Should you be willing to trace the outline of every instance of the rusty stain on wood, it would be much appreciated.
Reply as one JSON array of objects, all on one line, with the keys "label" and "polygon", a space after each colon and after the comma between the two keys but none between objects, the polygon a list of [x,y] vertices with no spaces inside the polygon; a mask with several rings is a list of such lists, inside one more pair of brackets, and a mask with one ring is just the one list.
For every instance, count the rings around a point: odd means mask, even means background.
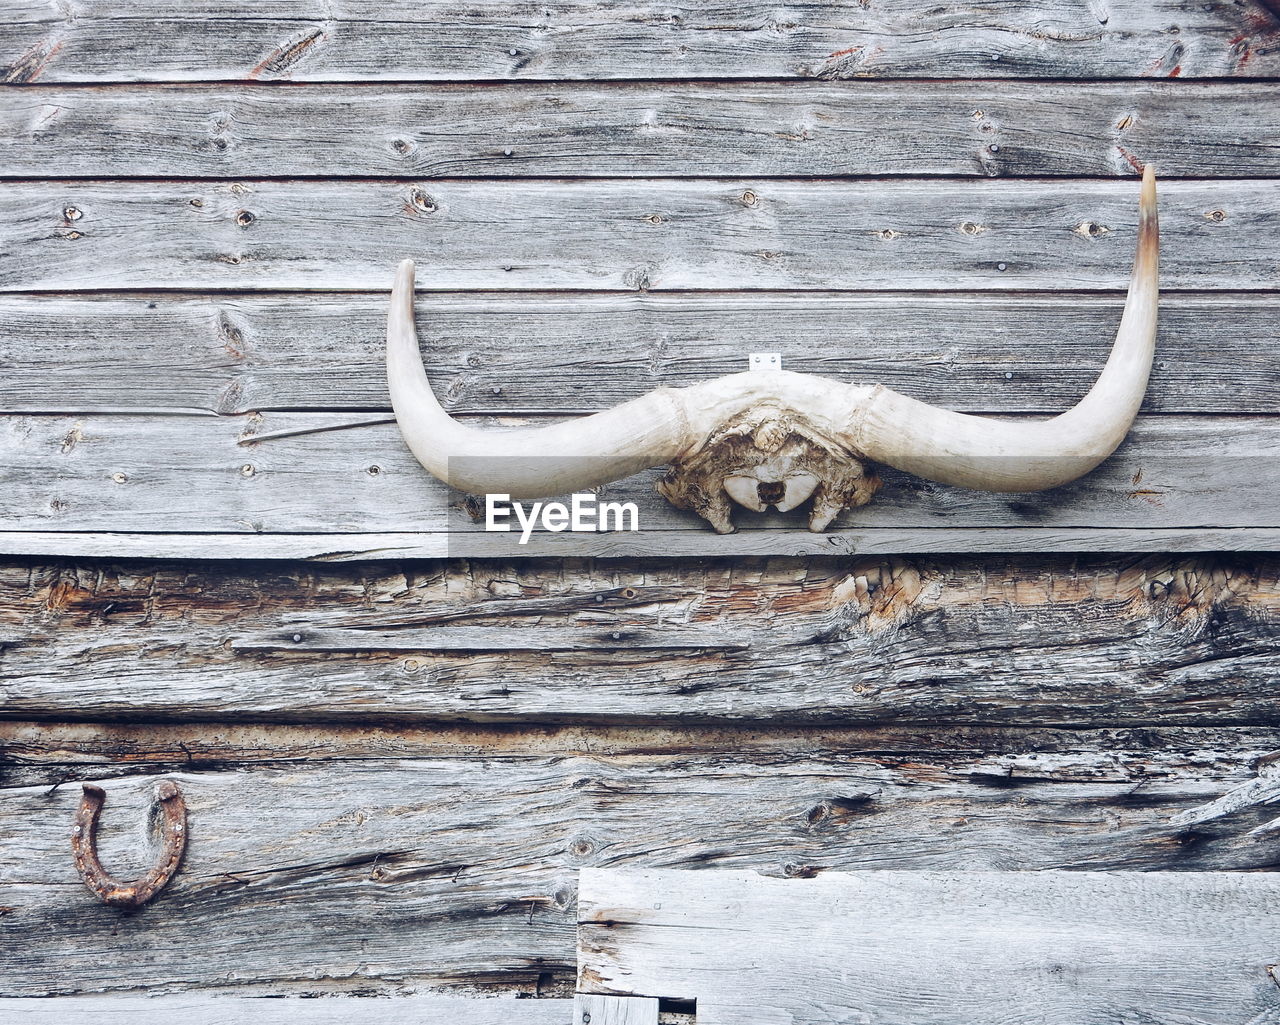
[{"label": "rusty stain on wood", "polygon": [[326,38],[323,29],[316,28],[294,41],[280,46],[255,66],[247,75],[248,79],[269,78],[284,75],[305,56],[312,47]]},{"label": "rusty stain on wood", "polygon": [[34,82],[43,72],[64,45],[62,41],[55,42],[46,40],[35,43],[16,60],[8,66],[0,77],[0,84],[24,84]]}]

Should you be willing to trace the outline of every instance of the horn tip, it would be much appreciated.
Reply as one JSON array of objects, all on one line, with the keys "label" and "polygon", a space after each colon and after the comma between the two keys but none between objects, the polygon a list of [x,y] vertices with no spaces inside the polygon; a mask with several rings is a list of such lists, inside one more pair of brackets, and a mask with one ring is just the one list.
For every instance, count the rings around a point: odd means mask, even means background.
[{"label": "horn tip", "polygon": [[405,259],[398,266],[396,277],[396,287],[401,288],[407,286],[410,290],[413,286],[415,277],[415,264],[413,260],[409,259]]}]

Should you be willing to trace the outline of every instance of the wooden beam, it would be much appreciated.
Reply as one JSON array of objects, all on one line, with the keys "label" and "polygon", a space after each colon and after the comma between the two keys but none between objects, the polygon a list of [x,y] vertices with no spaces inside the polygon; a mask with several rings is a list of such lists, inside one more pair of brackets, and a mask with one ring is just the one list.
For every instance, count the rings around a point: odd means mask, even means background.
[{"label": "wooden beam", "polygon": [[[9,184],[0,194],[0,247],[25,255],[0,267],[0,292],[89,291],[105,289],[389,289],[394,267],[405,256],[418,260],[422,291],[479,289],[616,291],[757,289],[926,290],[1122,289],[1129,281],[1137,216],[1137,182],[949,181],[802,182],[769,180],[643,181],[238,182],[46,182]],[[1269,181],[1169,181],[1161,184],[1162,284],[1166,289],[1243,290],[1274,288],[1280,236],[1269,228],[1280,212],[1280,196]]]},{"label": "wooden beam", "polygon": [[[452,412],[473,414],[588,413],[629,400],[658,385],[677,387],[742,370],[746,351],[781,351],[786,368],[846,380],[882,383],[920,399],[966,412],[1058,414],[1080,399],[1099,373],[1118,327],[1122,298],[1089,296],[775,294],[651,295],[424,295],[416,305],[424,354],[441,400]],[[0,378],[0,413],[197,412],[232,414],[274,410],[389,410],[384,355],[387,296],[320,294],[193,296],[154,293],[135,296],[0,296],[0,336],[5,339],[6,371]],[[1144,406],[1145,413],[1269,414],[1280,407],[1280,382],[1271,357],[1280,311],[1280,296],[1269,294],[1169,294],[1161,299],[1158,351]]]},{"label": "wooden beam", "polygon": [[[1173,724],[1276,725],[1280,651],[1264,641],[1280,624],[1280,568],[1273,556],[1234,556],[816,558],[787,560],[412,563],[333,565],[112,563],[106,560],[0,565],[1,705],[8,716],[139,722],[200,720],[406,724],[447,721],[691,724],[717,722],[1066,724],[1080,726]],[[267,632],[334,630],[355,644],[359,634],[435,628],[451,624],[514,633],[527,651],[235,650],[234,640]],[[708,649],[540,650],[564,645],[565,635],[668,628],[705,637]],[[746,646],[735,652],[716,648],[727,640]]]},{"label": "wooden beam", "polygon": [[588,992],[697,999],[697,1025],[789,1025],[793,1022],[893,1021],[913,1025],[965,1025],[978,1021],[1033,1020],[1051,1025],[1175,1020],[1238,1025],[1273,1020],[1280,1014],[1280,989],[1268,973],[1276,959],[1274,911],[1280,892],[1280,878],[1273,874],[1181,873],[956,873],[879,871],[784,881],[740,872],[629,872],[584,868],[579,891],[579,987]]},{"label": "wooden beam", "polygon": [[392,0],[372,12],[293,0],[265,11],[250,0],[207,0],[180,13],[164,3],[133,4],[126,10],[107,0],[84,0],[71,11],[32,3],[14,10],[0,54],[1,77],[10,82],[75,82],[249,80],[323,81],[770,77],[860,78],[865,77],[969,77],[1096,78],[1277,76],[1280,65],[1272,42],[1277,24],[1260,3],[1189,5],[1176,0],[1111,0],[1105,5],[1037,0],[1001,9],[997,20],[975,5],[849,7],[840,0],[820,0],[776,11],[715,0],[602,4],[597,0],[556,0],[533,7],[511,0],[479,4],[464,15],[447,0]]},{"label": "wooden beam", "polygon": [[929,82],[510,85],[477,91],[473,86],[317,86],[303,90],[265,89],[255,86],[60,88],[32,86],[12,96],[0,113],[0,132],[7,141],[3,177],[116,177],[234,177],[393,176],[417,178],[484,176],[686,177],[903,175],[1132,177],[1137,166],[1154,161],[1163,177],[1249,177],[1275,174],[1275,155],[1267,141],[1280,131],[1280,84],[1257,82],[957,83]]},{"label": "wooden beam", "polygon": [[[5,785],[0,788],[0,833],[10,854],[0,864],[0,996],[217,988],[220,995],[404,995],[444,988],[512,993],[562,992],[573,987],[577,873],[584,865],[754,870],[794,879],[830,869],[1105,869],[1262,870],[1275,864],[1275,837],[1256,831],[1276,816],[1256,787],[1254,766],[1276,747],[1274,729],[1168,729],[1149,716],[1141,729],[1099,731],[929,727],[860,731],[718,730],[610,732],[477,729],[340,731],[237,726],[233,721],[170,727],[0,723]],[[148,813],[159,781],[177,780],[187,803],[190,840],[181,870],[157,900],[132,916],[103,905],[82,885],[68,840],[82,782],[96,782],[108,791],[98,838],[104,864],[125,875],[149,861]],[[380,701],[356,676],[351,689],[372,706]],[[114,658],[99,652],[98,673],[114,674]],[[63,692],[70,703],[79,686],[70,680]]]}]

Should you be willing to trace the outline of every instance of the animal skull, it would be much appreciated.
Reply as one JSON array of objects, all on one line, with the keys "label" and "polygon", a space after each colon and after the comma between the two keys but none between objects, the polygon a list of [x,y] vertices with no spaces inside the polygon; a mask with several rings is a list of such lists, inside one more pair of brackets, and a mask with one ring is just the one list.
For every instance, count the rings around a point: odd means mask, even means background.
[{"label": "animal skull", "polygon": [[448,484],[473,494],[504,493],[517,500],[549,497],[595,487],[654,466],[671,465],[657,488],[675,506],[695,511],[721,533],[732,532],[731,502],[756,510],[790,511],[811,499],[809,529],[822,532],[842,510],[866,504],[880,484],[871,467],[880,462],[941,483],[989,491],[1022,492],[1053,488],[1084,475],[1109,456],[1126,436],[1145,393],[1154,352],[1158,296],[1158,227],[1154,173],[1148,164],[1142,180],[1137,251],[1125,307],[1112,351],[1099,378],[1081,401],[1054,419],[1027,424],[957,413],[923,403],[880,385],[854,385],[778,369],[729,375],[680,389],[661,388],[609,410],[547,427],[497,432],[460,425],[442,409],[427,380],[413,323],[414,263],[404,260],[395,280],[388,323],[388,380],[393,408],[407,445],[425,468]]},{"label": "animal skull", "polygon": [[881,483],[853,453],[798,413],[766,402],[743,413],[719,429],[699,451],[686,458],[675,459],[670,470],[657,485],[659,492],[677,507],[694,511],[720,533],[733,533],[730,500],[750,510],[788,512],[812,498],[808,525],[812,531],[822,532],[841,511],[867,503]]}]

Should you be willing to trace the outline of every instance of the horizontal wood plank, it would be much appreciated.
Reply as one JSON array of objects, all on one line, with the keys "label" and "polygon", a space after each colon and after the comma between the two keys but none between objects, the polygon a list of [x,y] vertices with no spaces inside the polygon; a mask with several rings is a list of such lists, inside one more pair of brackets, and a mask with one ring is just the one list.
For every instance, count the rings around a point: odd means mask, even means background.
[{"label": "horizontal wood plank", "polygon": [[[837,552],[849,555],[908,555],[934,553],[1010,553],[1167,552],[1280,552],[1280,528],[1185,528],[1181,529],[1013,528],[882,527],[817,534],[790,531],[744,532],[718,537],[712,552],[703,534],[692,530],[655,530],[635,539],[632,534],[549,535],[515,552],[516,557],[539,558],[544,556],[606,558],[642,556],[656,552],[666,557],[747,556],[826,556]],[[11,531],[0,533],[0,551],[11,556],[36,556],[212,560],[219,561],[282,559],[326,563],[492,556],[493,546],[483,539],[458,539],[443,533],[246,534]]]},{"label": "horizontal wood plank", "polygon": [[144,997],[96,996],[50,997],[42,999],[0,998],[0,1020],[22,1022],[26,1025],[180,1025],[183,1021],[201,1025],[349,1025],[354,1021],[362,1025],[478,1025],[564,1025],[571,1020],[575,1003],[570,1000],[498,1000],[443,997],[393,997],[378,999],[309,999],[291,1000],[240,998],[203,993]]},{"label": "horizontal wood plank", "polygon": [[[103,289],[389,289],[394,267],[405,256],[418,260],[420,289],[566,289],[639,291],[677,289],[1115,290],[1128,285],[1136,229],[1137,189],[1135,182],[930,181],[642,181],[401,182],[51,182],[10,184],[0,196],[0,291],[89,291]],[[1280,190],[1266,181],[1170,181],[1161,185],[1162,285],[1169,289],[1217,290],[1274,289],[1280,283]]]},{"label": "horizontal wood plank", "polygon": [[1252,1025],[1280,1018],[1280,989],[1273,978],[1275,947],[1271,910],[1280,894],[1280,878],[1273,874],[1021,873],[868,872],[797,880],[767,879],[747,873],[620,872],[587,868],[582,872],[579,907],[579,985],[593,992],[696,1000],[698,1025],[832,1025],[857,1020],[933,1025],[1033,1021],[1047,1025],[1119,1025],[1137,1020],[1194,1022],[1198,1025]]},{"label": "horizontal wood plank", "polygon": [[[394,420],[377,413],[265,413],[246,416],[12,416],[0,418],[0,463],[6,466],[7,489],[0,491],[0,552],[5,532],[37,532],[48,537],[55,552],[57,532],[225,533],[263,535],[334,534],[333,551],[347,551],[337,534],[416,533],[437,535],[447,554],[497,557],[615,553],[661,555],[670,532],[689,532],[689,547],[710,555],[725,553],[725,542],[693,514],[671,507],[653,488],[663,470],[649,470],[601,489],[598,501],[635,503],[638,531],[549,533],[540,529],[521,544],[521,530],[486,531],[483,501],[453,492],[419,465],[404,445]],[[1073,529],[1082,546],[1104,550],[1133,543],[1138,531],[1247,529],[1274,532],[1280,525],[1271,497],[1280,487],[1280,420],[1272,417],[1149,417],[1139,419],[1117,454],[1075,483],[1036,494],[996,494],[942,486],[885,467],[883,487],[869,505],[844,513],[826,535],[810,537],[803,516],[738,512],[735,521],[759,553],[857,549],[873,529],[950,531],[947,543],[959,543],[966,529],[973,548],[982,549],[985,528],[998,550],[1009,545],[998,533],[1007,528]]]},{"label": "horizontal wood plank", "polygon": [[[1274,556],[848,558],[702,561],[539,561],[321,566],[157,563],[11,564],[0,577],[0,705],[10,717],[138,722],[199,720],[408,724],[436,721],[687,724],[703,722],[1072,724],[1280,724],[1274,690],[1280,655],[1272,640],[1280,622],[1280,567]],[[351,650],[371,633],[442,629],[452,626],[514,632],[526,650],[492,652],[424,650]],[[706,637],[707,649],[565,650],[565,636],[666,629]],[[303,642],[296,651],[236,646],[266,632],[340,631],[336,651]]]},{"label": "horizontal wood plank", "polygon": [[628,84],[390,87],[318,86],[306,89],[266,89],[254,86],[29,88],[10,96],[0,112],[3,177],[180,177],[397,176],[415,178],[486,176],[676,177],[929,175],[1133,177],[1136,168],[1153,161],[1163,176],[1224,177],[1274,176],[1278,168],[1274,138],[1280,130],[1280,83],[1129,83],[813,83]]},{"label": "horizontal wood plank", "polygon": [[9,5],[10,29],[0,50],[1,77],[10,82],[162,81],[248,79],[297,81],[765,77],[1171,77],[1274,76],[1280,73],[1276,19],[1258,2],[1191,4],[1170,0],[1038,1],[998,8],[998,15],[969,4],[923,8],[909,1],[850,6],[837,0],[823,0],[781,8],[700,0],[660,3],[638,0],[604,6],[597,0],[558,0],[532,5],[503,0],[461,9],[442,0],[394,0],[373,10],[351,4],[296,0],[262,9],[247,0],[204,0],[177,11],[155,0],[122,7],[104,0],[85,0],[69,11],[27,0]]},{"label": "horizontal wood plank", "polygon": [[1280,739],[1272,727],[1171,726],[1154,723],[1150,729],[1126,727],[1081,729],[1017,725],[958,725],[947,723],[759,727],[754,724],[643,725],[522,723],[276,724],[223,720],[211,722],[73,722],[0,719],[0,749],[6,787],[48,787],[177,771],[219,771],[235,767],[319,767],[331,763],[392,763],[421,759],[529,759],[553,762],[578,755],[674,767],[690,756],[709,766],[729,760],[764,766],[802,758],[835,765],[852,754],[900,765],[908,754],[929,764],[975,765],[970,781],[996,784],[1001,776],[1013,785],[1030,782],[1131,782],[1137,779],[1195,778],[1227,789],[1214,801],[1185,808],[1175,816],[1178,826],[1229,825],[1235,831],[1255,817],[1264,827],[1280,771]]},{"label": "horizontal wood plank", "polygon": [[[742,370],[748,351],[780,351],[786,368],[845,380],[883,383],[925,401],[968,412],[1060,413],[1078,400],[1096,379],[1118,327],[1122,299],[1093,296],[801,294],[752,295],[423,296],[417,305],[424,355],[441,400],[452,412],[503,414],[546,412],[588,413],[632,399],[657,386],[677,387]],[[0,296],[0,411],[31,413],[199,411],[232,414],[263,410],[389,410],[384,353],[387,298],[361,295],[194,296],[158,294],[134,296]],[[1272,354],[1280,345],[1280,295],[1172,295],[1162,299],[1157,357],[1143,409],[1148,413],[1271,413],[1280,407],[1280,383]]]},{"label": "horizontal wood plank", "polygon": [[[1250,869],[1274,863],[1274,841],[1252,832],[1276,813],[1260,801],[1189,827],[1172,822],[1253,785],[1253,765],[1275,740],[1264,731],[1118,732],[977,732],[954,738],[935,725],[921,737],[875,733],[816,741],[802,736],[696,738],[682,750],[671,737],[666,750],[644,752],[644,731],[634,731],[631,752],[602,755],[586,744],[522,755],[518,743],[458,737],[452,756],[264,764],[203,762],[200,743],[168,765],[43,765],[39,784],[0,788],[1,863],[0,991],[9,996],[151,989],[295,994],[355,991],[371,996],[453,987],[532,992],[573,978],[576,881],[586,866],[753,869],[784,877],[811,876],[824,870],[881,867],[952,870],[1073,868]],[[104,863],[127,875],[147,860],[147,812],[160,779],[176,780],[187,802],[190,839],[183,867],[163,893],[139,914],[127,915],[98,903],[80,881],[69,852],[70,825],[83,779],[96,779],[108,790],[98,842]],[[235,745],[236,733],[210,727],[190,735]]]}]

